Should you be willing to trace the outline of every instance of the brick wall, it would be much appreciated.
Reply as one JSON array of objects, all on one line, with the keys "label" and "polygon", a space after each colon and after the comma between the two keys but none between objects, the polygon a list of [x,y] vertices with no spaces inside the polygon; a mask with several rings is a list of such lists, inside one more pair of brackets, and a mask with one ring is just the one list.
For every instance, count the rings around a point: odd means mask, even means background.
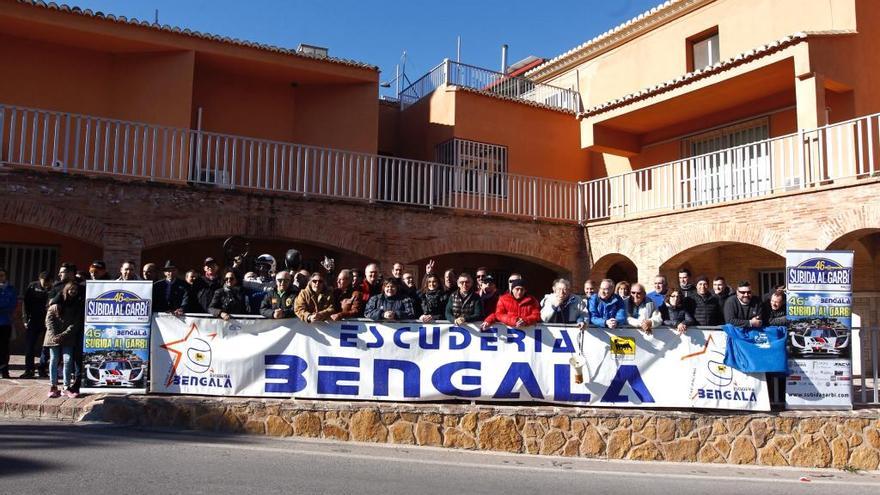
[{"label": "brick wall", "polygon": [[6,223],[43,229],[100,246],[111,270],[128,257],[140,262],[142,251],[169,253],[159,248],[207,239],[221,239],[233,235],[288,242],[295,247],[298,241],[352,254],[353,258],[377,260],[389,265],[396,260],[410,265],[416,261],[451,253],[466,252],[498,253],[533,262],[560,273],[574,272],[576,277],[582,277],[583,241],[582,230],[574,225],[495,217],[440,210],[428,210],[382,204],[353,203],[326,199],[306,199],[287,195],[127,181],[0,168],[0,214]]}]

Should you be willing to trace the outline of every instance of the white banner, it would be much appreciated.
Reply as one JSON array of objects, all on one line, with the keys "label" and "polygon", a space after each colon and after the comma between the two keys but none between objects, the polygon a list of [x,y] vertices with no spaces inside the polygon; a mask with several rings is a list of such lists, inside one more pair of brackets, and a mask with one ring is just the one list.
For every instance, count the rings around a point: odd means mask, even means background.
[{"label": "white banner", "polygon": [[584,406],[704,408],[770,410],[764,374],[745,374],[723,365],[726,340],[724,332],[692,329],[681,337],[668,328],[659,328],[649,340],[635,328],[612,331],[590,328],[584,335],[583,383],[578,383],[569,360],[578,349],[578,328],[562,326],[538,326],[521,330],[499,327],[483,331],[472,325],[405,323],[384,324],[362,321],[310,324],[295,320],[182,318],[161,314],[154,317],[152,345],[151,392],[229,396],[265,396],[402,401],[446,400],[452,398],[499,401],[540,401]]},{"label": "white banner", "polygon": [[82,392],[91,393],[146,393],[149,362],[149,345],[152,310],[152,281],[86,281],[85,324],[83,339],[83,358],[84,374]]}]

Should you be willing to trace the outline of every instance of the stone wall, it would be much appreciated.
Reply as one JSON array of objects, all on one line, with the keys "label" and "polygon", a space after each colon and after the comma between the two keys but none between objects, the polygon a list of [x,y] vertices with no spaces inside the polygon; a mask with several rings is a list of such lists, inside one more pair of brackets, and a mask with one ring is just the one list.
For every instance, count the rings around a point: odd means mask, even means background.
[{"label": "stone wall", "polygon": [[442,447],[593,458],[840,468],[848,467],[877,471],[880,460],[880,410],[865,410],[850,412],[792,412],[759,414],[595,409],[581,408],[411,404],[285,400],[215,399],[184,397],[111,397],[107,397],[93,416],[116,423],[279,436],[298,436],[339,440]]}]

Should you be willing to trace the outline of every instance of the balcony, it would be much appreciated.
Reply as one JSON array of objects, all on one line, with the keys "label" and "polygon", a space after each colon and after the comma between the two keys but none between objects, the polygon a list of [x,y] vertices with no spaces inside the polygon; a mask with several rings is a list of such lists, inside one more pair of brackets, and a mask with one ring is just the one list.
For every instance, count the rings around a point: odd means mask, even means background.
[{"label": "balcony", "polygon": [[604,220],[621,220],[640,216],[686,210],[728,202],[755,199],[780,193],[813,190],[834,185],[848,184],[880,176],[878,165],[880,149],[880,113],[810,130],[686,158],[619,175],[580,183],[584,201],[581,220],[586,222]]},{"label": "balcony", "polygon": [[0,164],[66,173],[106,176],[121,179],[197,185],[221,189],[265,192],[370,203],[384,203],[575,223],[580,201],[578,183],[507,173],[503,171],[389,157],[372,154],[194,130],[0,104]]},{"label": "balcony", "polygon": [[495,96],[536,104],[572,113],[580,111],[581,107],[580,95],[575,91],[535,82],[523,77],[512,77],[502,73],[457,62],[446,59],[402,91],[400,95],[401,108],[404,109],[430,94],[442,85],[464,87]]}]

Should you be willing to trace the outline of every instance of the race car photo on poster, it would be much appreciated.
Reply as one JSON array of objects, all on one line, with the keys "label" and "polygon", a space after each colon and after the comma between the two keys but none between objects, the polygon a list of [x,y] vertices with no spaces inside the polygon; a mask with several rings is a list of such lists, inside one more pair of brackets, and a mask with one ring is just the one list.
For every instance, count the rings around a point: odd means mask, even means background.
[{"label": "race car photo on poster", "polygon": [[851,331],[842,323],[833,318],[814,318],[812,319],[795,321],[790,324],[789,333],[789,355],[797,357],[849,357]]}]

